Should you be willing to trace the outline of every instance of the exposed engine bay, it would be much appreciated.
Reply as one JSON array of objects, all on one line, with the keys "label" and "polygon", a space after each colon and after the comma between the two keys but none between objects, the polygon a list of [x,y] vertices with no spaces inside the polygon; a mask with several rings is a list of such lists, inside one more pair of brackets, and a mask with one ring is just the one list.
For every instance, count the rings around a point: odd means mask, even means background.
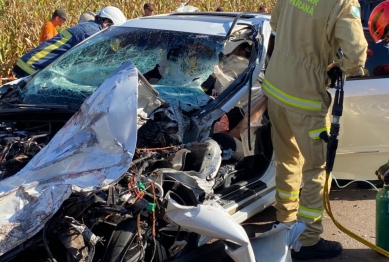
[{"label": "exposed engine bay", "polygon": [[[58,261],[97,261],[101,258],[109,257],[109,261],[114,261],[114,258],[133,259],[128,261],[153,261],[154,252],[162,252],[174,255],[184,247],[185,238],[189,237],[187,233],[178,231],[170,232],[167,228],[163,229],[167,224],[164,220],[164,211],[167,204],[163,197],[165,190],[173,192],[172,196],[178,203],[188,205],[196,205],[197,201],[195,196],[183,185],[172,180],[162,181],[161,175],[154,169],[171,163],[172,158],[179,147],[173,147],[154,151],[138,150],[129,170],[125,173],[117,184],[85,194],[79,194],[75,193],[63,203],[59,211],[45,226],[42,231],[16,249],[0,257],[0,261],[39,261],[43,259],[54,259]],[[29,142],[27,138],[25,141],[19,140],[20,146],[31,147],[28,152],[11,147],[7,154],[18,153],[13,159],[15,160],[24,156],[30,157],[35,153],[33,147],[42,145]],[[126,252],[118,248],[121,242],[131,240]],[[19,168],[23,163],[13,166],[13,170]],[[173,244],[180,241],[181,245]],[[5,164],[1,168],[6,169]],[[17,255],[20,251],[22,255]]]},{"label": "exposed engine bay", "polygon": [[[169,132],[159,132],[159,141],[139,139],[138,144],[144,146],[136,149],[131,166],[116,184],[86,194],[74,193],[62,205],[60,209],[38,234],[17,248],[0,257],[0,261],[39,261],[45,259],[60,261],[99,261],[95,258],[107,258],[119,258],[130,261],[153,261],[156,251],[166,258],[177,255],[181,250],[195,247],[186,246],[188,242],[192,243],[196,234],[178,230],[168,226],[171,222],[165,216],[168,201],[163,197],[167,191],[178,204],[196,206],[200,201],[210,197],[216,186],[222,184],[223,177],[233,170],[231,166],[226,165],[219,170],[221,151],[219,145],[213,140],[183,145],[181,139],[177,134],[177,129],[173,128],[175,123],[171,121]],[[2,126],[1,139],[1,180],[13,175],[28,163],[48,142],[51,137],[52,123],[44,125],[33,126],[20,130],[20,126]],[[126,252],[118,247],[123,241],[127,243],[130,238]],[[185,175],[184,182],[178,182],[176,178]],[[166,131],[166,126],[161,125],[160,128]],[[138,132],[145,132],[141,127]],[[149,148],[144,142],[149,141]],[[192,188],[193,183],[198,187]]]},{"label": "exposed engine bay", "polygon": [[[201,143],[183,143],[185,131],[189,128],[190,119],[173,105],[166,103],[156,109],[139,129],[137,145],[130,167],[117,183],[87,193],[73,192],[42,230],[22,244],[0,257],[0,261],[38,261],[48,259],[59,261],[99,261],[99,257],[106,261],[113,261],[118,258],[130,261],[152,261],[158,252],[160,257],[169,258],[194,248],[193,243],[197,243],[198,235],[171,226],[172,222],[165,216],[167,205],[166,193],[179,204],[187,206],[195,206],[199,203],[212,198],[217,189],[227,188],[232,182],[229,174],[236,178],[239,172],[248,172],[241,163],[222,163],[222,150],[219,144],[210,138]],[[29,163],[29,161],[45,147],[62,126],[62,122],[29,122],[27,117],[22,117],[24,121],[2,123],[0,136],[1,152],[1,180],[14,175]],[[10,235],[1,241],[4,243]],[[127,246],[123,249],[123,242]]]}]

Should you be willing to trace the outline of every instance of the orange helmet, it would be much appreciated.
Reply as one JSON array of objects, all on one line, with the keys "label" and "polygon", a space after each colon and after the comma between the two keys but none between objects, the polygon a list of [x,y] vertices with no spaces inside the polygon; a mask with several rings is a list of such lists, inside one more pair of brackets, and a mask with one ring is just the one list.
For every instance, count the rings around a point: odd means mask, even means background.
[{"label": "orange helmet", "polygon": [[389,0],[388,0],[381,3],[374,8],[370,15],[368,23],[368,27],[371,35],[374,41],[377,43],[381,42],[385,32],[385,28],[389,25]]}]

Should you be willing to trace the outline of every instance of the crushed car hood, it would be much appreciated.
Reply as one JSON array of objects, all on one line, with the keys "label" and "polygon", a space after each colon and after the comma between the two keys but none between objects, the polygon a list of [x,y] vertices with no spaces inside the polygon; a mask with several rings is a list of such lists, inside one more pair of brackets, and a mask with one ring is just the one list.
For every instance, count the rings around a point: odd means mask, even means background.
[{"label": "crushed car hood", "polygon": [[138,71],[131,61],[126,61],[108,78],[99,87],[82,105],[80,109],[41,151],[19,172],[13,176],[0,181],[0,256],[36,234],[54,214],[73,191],[79,191],[86,192],[106,186],[120,178],[129,167],[135,150],[137,134]]}]

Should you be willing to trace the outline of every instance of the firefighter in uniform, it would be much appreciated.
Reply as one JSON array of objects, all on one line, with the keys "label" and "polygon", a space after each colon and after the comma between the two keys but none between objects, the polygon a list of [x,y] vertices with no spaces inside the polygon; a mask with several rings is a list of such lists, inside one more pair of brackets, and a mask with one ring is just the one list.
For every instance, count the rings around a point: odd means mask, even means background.
[{"label": "firefighter in uniform", "polygon": [[[292,256],[297,259],[326,258],[336,257],[342,253],[342,247],[339,242],[323,240],[320,236],[322,232],[323,202],[322,198],[325,179],[326,145],[319,137],[320,132],[329,130],[330,122],[328,112],[332,99],[325,89],[328,80],[327,71],[330,67],[339,66],[345,75],[363,75],[363,68],[366,57],[367,45],[360,19],[360,6],[357,0],[278,0],[273,10],[270,23],[276,33],[275,46],[265,74],[263,89],[268,98],[268,110],[272,127],[272,140],[275,152],[276,170],[276,198],[277,220],[288,224],[294,223],[298,219],[307,223],[307,229],[299,236],[302,246],[300,250],[292,250]],[[336,65],[333,61],[339,46],[343,52],[343,57]]]},{"label": "firefighter in uniform", "polygon": [[67,51],[85,39],[103,29],[113,24],[119,24],[127,21],[124,15],[118,8],[111,6],[107,6],[99,11],[94,21],[90,21],[76,25],[65,30],[64,30],[52,38],[42,43],[37,47],[21,57],[13,68],[13,73],[18,77],[24,77],[33,74],[38,71],[43,69]]}]

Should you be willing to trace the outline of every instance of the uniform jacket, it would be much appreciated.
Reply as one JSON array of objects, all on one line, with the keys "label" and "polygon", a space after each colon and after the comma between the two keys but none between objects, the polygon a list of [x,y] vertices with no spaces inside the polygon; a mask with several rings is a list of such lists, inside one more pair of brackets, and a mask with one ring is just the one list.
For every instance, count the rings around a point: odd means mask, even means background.
[{"label": "uniform jacket", "polygon": [[54,37],[42,43],[37,47],[29,52],[23,55],[17,62],[13,70],[17,75],[19,77],[30,75],[46,67],[60,56],[73,47],[85,39],[101,30],[102,26],[98,23],[94,21],[91,21],[80,24],[78,24],[72,27],[62,31]]},{"label": "uniform jacket", "polygon": [[366,60],[367,42],[365,38],[360,18],[360,7],[357,0],[278,0],[273,10],[270,23],[276,34],[274,51],[267,67],[263,87],[264,91],[269,98],[288,109],[298,113],[313,115],[325,115],[328,111],[331,101],[330,97],[326,90],[327,79],[327,66],[333,62],[336,53],[340,46],[343,53],[343,57],[340,62],[342,71],[349,75],[359,75],[363,74],[362,68]]},{"label": "uniform jacket", "polygon": [[58,33],[55,27],[51,21],[48,21],[42,26],[40,34],[40,38],[39,43],[41,43],[47,40],[52,38],[53,37],[58,34]]}]

